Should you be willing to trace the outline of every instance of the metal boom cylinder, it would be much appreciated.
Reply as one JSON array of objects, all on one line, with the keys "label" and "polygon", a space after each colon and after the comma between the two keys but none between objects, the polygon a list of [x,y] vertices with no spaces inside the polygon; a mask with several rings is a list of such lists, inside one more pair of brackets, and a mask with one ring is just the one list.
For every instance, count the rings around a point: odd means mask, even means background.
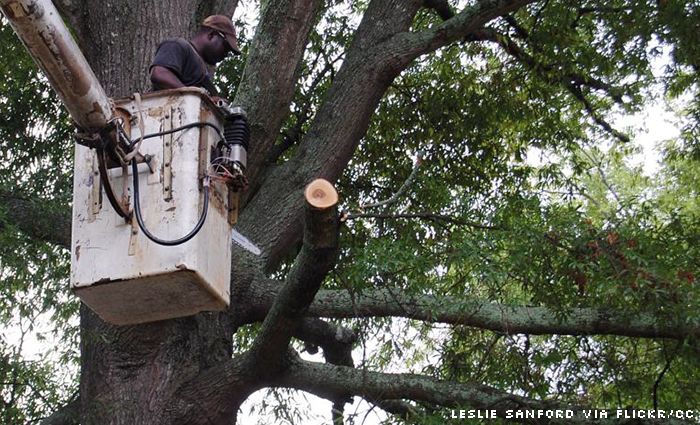
[{"label": "metal boom cylinder", "polygon": [[0,0],[0,7],[3,13],[35,61],[42,70],[64,103],[74,121],[83,129],[90,132],[103,128],[112,117],[112,108],[104,90],[53,4],[50,0]]}]

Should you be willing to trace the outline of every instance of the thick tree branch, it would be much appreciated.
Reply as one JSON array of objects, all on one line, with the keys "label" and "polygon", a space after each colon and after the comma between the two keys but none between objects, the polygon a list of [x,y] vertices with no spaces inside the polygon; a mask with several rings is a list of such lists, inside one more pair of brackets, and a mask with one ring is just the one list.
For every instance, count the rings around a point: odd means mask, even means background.
[{"label": "thick tree branch", "polygon": [[[335,343],[322,334],[332,329],[337,332],[341,329],[319,320],[304,318],[304,314],[326,275],[335,262],[338,235],[337,194],[331,184],[313,182],[305,195],[309,204],[306,213],[304,245],[284,285],[277,295],[250,350],[243,355],[210,368],[180,388],[169,414],[174,424],[198,424],[213,423],[234,417],[239,406],[251,393],[266,385],[268,381],[287,366],[288,346],[293,334],[328,347]],[[351,343],[352,337],[341,333],[337,340]]]},{"label": "thick tree branch", "polygon": [[[260,260],[264,264],[269,256],[270,247],[280,240],[279,232],[270,236],[266,231],[280,219],[272,216],[271,211],[277,211],[282,215],[298,217],[302,205],[293,194],[295,190],[287,186],[277,199],[265,199],[261,210],[248,208],[247,204],[259,194],[267,194],[271,190],[260,188],[268,152],[276,140],[294,94],[298,71],[309,35],[317,14],[324,2],[320,0],[286,0],[267,3],[261,14],[261,20],[250,48],[245,69],[234,102],[247,110],[250,121],[252,143],[248,155],[247,176],[251,182],[251,186],[241,204],[243,208],[238,224],[238,230],[257,243],[264,252]],[[295,189],[299,189],[310,180],[320,175],[310,175]],[[294,199],[294,209],[286,209],[281,207],[290,201]],[[274,175],[280,174],[276,169]]]},{"label": "thick tree branch", "polygon": [[[352,367],[354,366],[352,355],[353,344],[357,338],[354,332],[336,325],[321,320],[307,318],[302,321],[300,328],[295,332],[295,336],[307,342],[307,350],[316,346],[322,346],[324,357],[327,363],[337,365]],[[332,411],[333,423],[342,425],[343,421],[344,404],[352,402],[352,397],[346,394],[338,394],[334,399],[330,400],[333,404]]]},{"label": "thick tree branch", "polygon": [[397,416],[401,418],[406,421],[410,421],[414,417],[418,416],[420,414],[416,407],[404,401],[400,400],[372,400],[372,404],[378,407],[387,412]]},{"label": "thick tree branch", "polygon": [[386,290],[367,291],[352,296],[345,291],[335,290],[320,290],[309,309],[309,315],[324,317],[345,318],[354,317],[401,317],[432,322],[464,325],[508,333],[582,335],[616,335],[633,337],[683,339],[689,336],[700,334],[700,324],[671,323],[667,318],[660,318],[650,313],[638,313],[631,317],[623,313],[604,309],[582,308],[572,309],[566,317],[558,317],[554,311],[544,307],[511,306],[471,299],[442,296],[410,296],[399,290]]},{"label": "thick tree branch", "polygon": [[[307,316],[331,318],[400,317],[429,322],[470,326],[504,333],[580,335],[613,335],[644,338],[665,338],[681,340],[694,335],[700,335],[700,323],[674,323],[667,317],[659,317],[646,311],[634,314],[599,308],[574,308],[564,317],[545,307],[510,306],[471,298],[459,298],[446,296],[410,295],[399,289],[377,289],[351,295],[346,290],[320,290],[308,308]],[[256,311],[265,311],[270,308],[280,288],[275,281],[264,281],[260,280],[241,302],[248,304]]]},{"label": "thick tree branch", "polygon": [[492,19],[536,0],[499,0],[481,1],[467,8],[453,18],[424,33],[409,33],[415,14],[425,2],[421,0],[390,2],[374,0],[370,3],[340,70],[324,99],[306,136],[301,142],[294,158],[276,171],[252,200],[244,214],[269,217],[263,228],[249,231],[245,234],[260,233],[255,239],[263,242],[264,260],[268,270],[274,269],[284,255],[286,249],[297,241],[301,232],[299,217],[300,206],[299,199],[289,196],[311,178],[319,176],[334,182],[350,160],[358,142],[366,132],[373,111],[393,80],[417,57],[462,38]]},{"label": "thick tree branch", "polygon": [[248,356],[239,356],[211,368],[200,374],[192,381],[182,386],[172,398],[168,408],[166,421],[161,422],[176,425],[206,425],[223,423],[236,424],[237,410],[249,395],[265,386],[265,382],[261,379],[259,372]]},{"label": "thick tree branch", "polygon": [[[498,389],[474,383],[461,383],[438,380],[424,376],[411,374],[390,374],[304,361],[297,357],[290,360],[290,366],[280,378],[273,383],[279,386],[293,388],[306,391],[325,398],[331,398],[338,392],[347,392],[364,398],[375,404],[375,400],[408,399],[433,403],[447,408],[468,407],[484,410],[495,410],[498,416],[505,418],[509,411],[522,410],[547,410],[572,411],[572,418],[556,418],[517,420],[517,422],[559,424],[587,424],[592,421],[583,412],[589,408],[568,405],[556,402],[536,400],[508,393]],[[685,423],[681,421],[665,420],[636,419],[630,423],[640,424],[673,423]],[[626,423],[616,418],[616,411],[611,411],[608,419],[600,419],[595,423]],[[445,417],[449,418],[450,411],[446,409]]]},{"label": "thick tree branch", "polygon": [[260,233],[255,239],[263,242],[264,259],[267,270],[276,267],[288,248],[297,242],[301,233],[300,219],[301,199],[290,195],[303,188],[304,184],[313,178],[321,177],[334,182],[348,163],[357,143],[365,133],[372,113],[391,82],[401,72],[387,61],[387,52],[377,49],[378,42],[388,39],[398,32],[408,30],[422,1],[388,2],[375,0],[370,3],[341,67],[331,86],[324,96],[323,100],[305,137],[301,142],[293,159],[277,169],[275,173],[266,179],[265,185],[251,201],[244,213],[256,217],[267,217],[266,223],[256,229],[251,228],[246,234]]},{"label": "thick tree branch", "polygon": [[306,342],[310,349],[319,345],[323,350],[324,356],[327,362],[338,365],[353,366],[352,351],[353,345],[357,338],[354,332],[346,328],[319,319],[311,318],[305,318],[300,323],[293,336]]},{"label": "thick tree branch", "polygon": [[[511,12],[539,0],[482,0],[466,7],[452,18],[422,33],[403,33],[397,35],[387,43],[399,49],[402,62],[408,60],[409,62],[421,55],[431,52],[461,39],[477,30],[488,22],[497,17]],[[394,51],[391,47],[388,51]]]},{"label": "thick tree branch", "polygon": [[[283,139],[281,143],[272,147],[268,154],[266,162],[273,165],[286,151],[299,142],[303,134],[303,129],[311,117],[312,102],[310,98],[313,94],[318,86],[328,74],[333,72],[335,64],[344,56],[340,55],[331,61],[327,61],[325,66],[313,80],[306,91],[308,94],[305,102],[296,114],[296,122],[293,128],[283,134]],[[323,51],[318,54],[322,55]]]},{"label": "thick tree branch", "polygon": [[347,213],[342,216],[343,221],[361,218],[392,219],[419,219],[431,221],[440,221],[461,226],[465,226],[475,228],[489,230],[500,230],[500,228],[460,219],[458,218],[445,215],[428,213],[415,213],[393,214],[365,213]]},{"label": "thick tree branch", "polygon": [[[248,156],[247,174],[253,185],[266,159],[267,153],[274,143],[280,128],[289,111],[289,105],[293,97],[299,67],[315,17],[324,2],[320,0],[283,0],[281,1],[267,2],[261,14],[261,19],[250,48],[244,73],[235,98],[234,103],[245,108],[250,118],[252,144]],[[245,221],[240,225],[245,228]]]},{"label": "thick tree branch", "polygon": [[425,0],[424,6],[427,8],[433,9],[438,15],[442,19],[446,21],[454,17],[455,14],[447,0]]},{"label": "thick tree branch", "polygon": [[[352,351],[353,345],[357,340],[357,335],[351,330],[342,326],[316,318],[306,317],[301,320],[293,333],[293,337],[305,342],[307,350],[313,355],[320,346],[327,362],[338,365],[353,366]],[[232,310],[237,312],[233,320],[240,325],[263,321],[269,310],[282,285],[280,282],[260,276],[249,293],[236,300],[235,304],[241,307]]]},{"label": "thick tree branch", "polygon": [[[41,240],[58,245],[70,250],[71,240],[71,213],[69,208],[50,208],[46,201],[18,196],[5,192],[0,194],[0,209],[4,210],[7,220],[14,225],[22,232],[32,238]],[[4,223],[0,223],[1,228]]]},{"label": "thick tree branch", "polygon": [[291,338],[329,270],[334,266],[338,245],[338,231],[339,225],[337,209],[338,196],[332,185],[322,180],[317,180],[308,185],[305,195],[308,204],[306,209],[303,247],[296,260],[284,285],[274,301],[250,350],[251,359],[266,374],[274,374],[283,366],[282,362]]}]

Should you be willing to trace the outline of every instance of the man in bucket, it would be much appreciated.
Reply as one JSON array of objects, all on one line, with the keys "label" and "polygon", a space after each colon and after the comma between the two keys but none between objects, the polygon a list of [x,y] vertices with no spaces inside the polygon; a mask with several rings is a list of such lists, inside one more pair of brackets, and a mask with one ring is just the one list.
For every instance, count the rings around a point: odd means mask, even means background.
[{"label": "man in bucket", "polygon": [[201,87],[207,90],[214,101],[219,100],[218,92],[211,80],[213,67],[224,59],[231,53],[238,55],[242,54],[237,45],[235,29],[230,18],[222,15],[212,15],[205,19],[199,31],[189,40],[182,38],[177,38],[165,40],[159,45],[150,69],[150,76],[154,91],[192,86]]}]

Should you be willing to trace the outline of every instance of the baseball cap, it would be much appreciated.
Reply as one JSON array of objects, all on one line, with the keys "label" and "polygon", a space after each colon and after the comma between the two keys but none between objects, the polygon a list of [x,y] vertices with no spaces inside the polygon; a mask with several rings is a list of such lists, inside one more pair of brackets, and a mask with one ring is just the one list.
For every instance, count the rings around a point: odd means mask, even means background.
[{"label": "baseball cap", "polygon": [[234,54],[239,55],[242,54],[237,45],[236,35],[234,26],[230,18],[222,15],[212,15],[203,20],[203,26],[219,31],[224,35]]}]

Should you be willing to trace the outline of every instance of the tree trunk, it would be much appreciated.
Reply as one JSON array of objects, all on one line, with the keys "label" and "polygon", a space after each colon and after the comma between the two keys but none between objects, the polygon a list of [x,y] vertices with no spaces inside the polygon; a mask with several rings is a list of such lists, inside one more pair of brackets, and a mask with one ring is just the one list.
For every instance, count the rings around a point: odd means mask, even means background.
[{"label": "tree trunk", "polygon": [[[81,424],[164,424],[170,396],[185,382],[205,369],[230,358],[232,353],[232,336],[235,331],[230,316],[224,313],[209,313],[186,318],[136,326],[117,327],[107,324],[84,306],[81,310]],[[70,18],[83,50],[110,98],[129,97],[132,93],[150,91],[150,85],[147,70],[156,48],[161,40],[172,37],[190,37],[197,28],[193,16],[214,13],[230,13],[235,5],[234,1],[220,2],[221,11],[210,10],[215,3],[178,0],[167,2],[145,2],[134,0],[111,0],[107,2],[73,3]]]},{"label": "tree trunk", "polygon": [[221,313],[200,314],[196,316],[135,326],[116,327],[105,323],[84,306],[81,310],[81,380],[80,387],[82,424],[165,424],[164,419],[170,404],[170,398],[182,384],[206,369],[231,357],[233,328],[226,315]]}]

